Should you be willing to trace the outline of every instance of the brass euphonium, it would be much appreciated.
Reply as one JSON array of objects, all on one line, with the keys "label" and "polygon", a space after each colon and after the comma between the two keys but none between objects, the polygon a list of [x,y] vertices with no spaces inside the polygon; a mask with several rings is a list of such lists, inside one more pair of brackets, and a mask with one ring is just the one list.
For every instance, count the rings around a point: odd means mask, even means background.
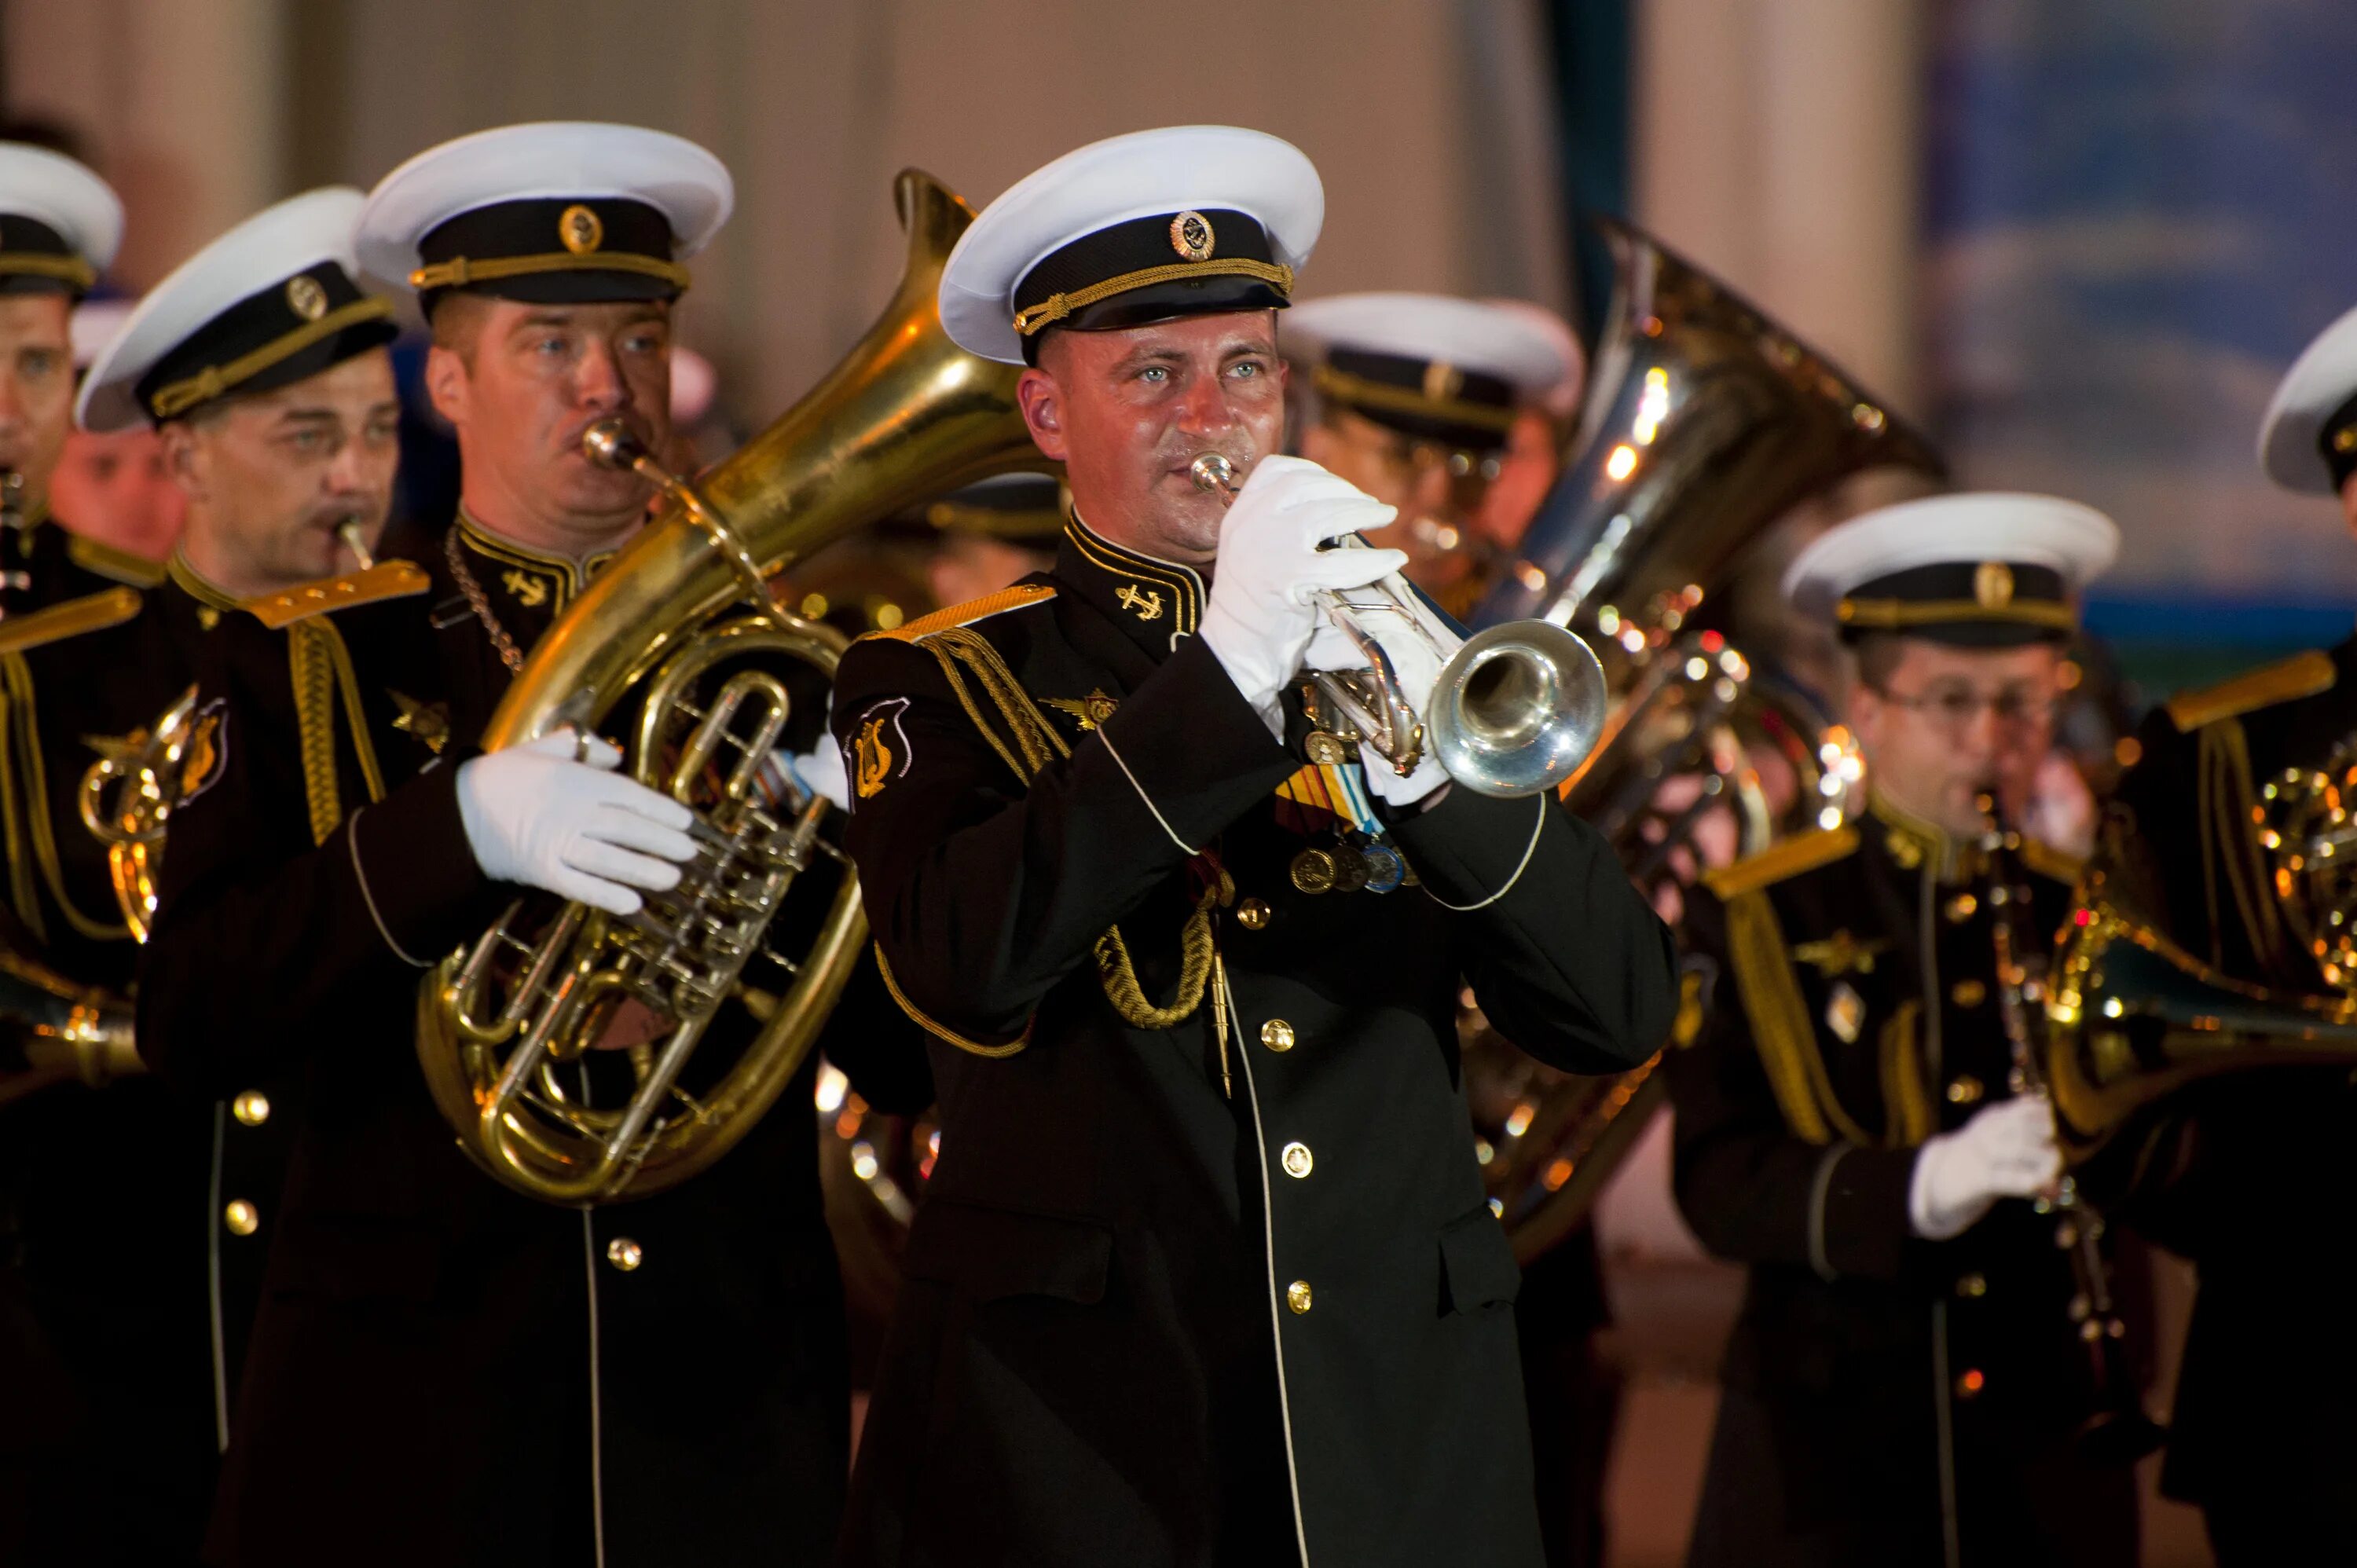
[{"label": "brass euphonium", "polygon": [[[1596,351],[1575,455],[1474,618],[1478,627],[1534,618],[1578,631],[1601,658],[1616,700],[1601,737],[1567,786],[1566,800],[1612,841],[1641,882],[1652,885],[1708,809],[1731,808],[1746,854],[1792,831],[1841,822],[1864,777],[1854,743],[1802,695],[1764,677],[1717,633],[1694,628],[1706,597],[1727,585],[1745,554],[1775,519],[1855,473],[1885,467],[1943,473],[1932,446],[1825,358],[1711,276],[1632,226],[1602,220],[1616,261],[1614,295]],[[1654,1063],[1603,1079],[1557,1074],[1483,1032],[1469,1052],[1468,1069],[1487,1180],[1521,1257],[1542,1253],[1577,1226],[1664,1094]],[[1665,819],[1656,811],[1659,786],[1680,775],[1695,779],[1695,797]],[[1766,757],[1790,777],[1763,779],[1758,763]]]},{"label": "brass euphonium", "polygon": [[[690,806],[702,848],[677,886],[629,920],[542,897],[522,899],[473,946],[446,960],[421,988],[418,1050],[430,1089],[469,1154],[497,1179],[527,1195],[568,1205],[627,1199],[672,1187],[720,1158],[770,1107],[806,1058],[865,942],[866,925],[850,865],[825,835],[826,800],[789,786],[775,803],[758,786],[796,701],[777,671],[796,664],[830,678],[844,639],[774,605],[764,579],[830,540],[928,496],[1039,460],[1012,397],[1017,371],[965,353],[942,329],[935,298],[942,267],[973,210],[931,177],[908,169],[895,188],[909,249],[899,288],[883,315],[836,369],[766,431],[690,488],[673,487],[665,508],[548,629],[481,736],[486,751],[522,743],[565,725],[619,728],[629,774]],[[627,1027],[631,1089],[627,1102],[602,1108],[587,1101],[588,1048]],[[751,1042],[723,1070],[683,1077],[706,1031],[732,1001],[750,1015]],[[801,956],[776,952],[790,895]],[[831,867],[832,886],[812,887],[802,874]],[[608,460],[634,461],[626,445],[608,451]]]},{"label": "brass euphonium", "polygon": [[2351,736],[2317,767],[2291,768],[2257,785],[2256,820],[2238,826],[2244,841],[2219,848],[2250,866],[2258,899],[2272,899],[2270,981],[2228,975],[2198,957],[2146,899],[2167,897],[2164,889],[2132,897],[2120,885],[2117,868],[2100,862],[2089,870],[2057,958],[2055,983],[2049,1000],[2049,1076],[2064,1155],[2076,1165],[2093,1156],[2142,1112],[2210,1078],[2269,1067],[2357,1067],[2357,745]]}]

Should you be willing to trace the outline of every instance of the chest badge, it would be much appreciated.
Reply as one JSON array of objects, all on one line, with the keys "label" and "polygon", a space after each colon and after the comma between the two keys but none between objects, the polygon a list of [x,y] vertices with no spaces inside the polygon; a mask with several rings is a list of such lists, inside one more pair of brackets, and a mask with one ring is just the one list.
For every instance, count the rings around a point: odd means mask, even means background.
[{"label": "chest badge", "polygon": [[1121,606],[1137,616],[1141,620],[1151,621],[1160,618],[1164,608],[1161,594],[1157,590],[1142,589],[1135,584],[1124,584],[1115,595]]},{"label": "chest badge", "polygon": [[393,728],[413,736],[437,755],[443,750],[449,737],[450,726],[447,706],[443,703],[420,701],[388,687],[387,692],[398,710],[393,722]]},{"label": "chest badge", "polygon": [[1049,697],[1042,699],[1045,704],[1073,718],[1084,733],[1092,731],[1116,711],[1118,702],[1100,689],[1094,689],[1083,699]]},{"label": "chest badge", "polygon": [[1792,950],[1794,961],[1809,964],[1828,981],[1851,973],[1872,973],[1878,955],[1890,946],[1887,939],[1860,941],[1850,930],[1841,929],[1826,939],[1795,944]]},{"label": "chest badge", "polygon": [[512,568],[503,574],[501,581],[521,606],[526,608],[537,608],[546,602],[548,593],[545,582],[519,568]]},{"label": "chest badge", "polygon": [[1825,1025],[1843,1044],[1854,1043],[1857,1038],[1865,1018],[1866,1005],[1860,994],[1846,982],[1836,982],[1832,988],[1824,1014]]}]

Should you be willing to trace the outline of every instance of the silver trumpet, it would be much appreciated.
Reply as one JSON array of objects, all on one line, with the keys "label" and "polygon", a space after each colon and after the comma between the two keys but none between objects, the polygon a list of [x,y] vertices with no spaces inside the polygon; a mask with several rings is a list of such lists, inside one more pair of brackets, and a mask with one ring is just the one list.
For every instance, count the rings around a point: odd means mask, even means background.
[{"label": "silver trumpet", "polygon": [[[1318,693],[1398,774],[1405,777],[1429,754],[1457,783],[1484,795],[1516,799],[1555,789],[1576,773],[1603,734],[1609,697],[1597,654],[1577,634],[1544,620],[1518,620],[1490,627],[1451,650],[1434,635],[1424,603],[1404,578],[1394,573],[1363,590],[1364,599],[1322,590],[1318,596],[1329,617],[1366,658],[1368,670],[1312,672]],[[1380,642],[1363,628],[1361,613],[1391,611],[1443,661],[1426,713],[1416,713]],[[1240,488],[1233,465],[1225,456],[1211,452],[1194,459],[1189,469],[1198,488],[1232,500]],[[1337,547],[1368,547],[1354,535]]]}]

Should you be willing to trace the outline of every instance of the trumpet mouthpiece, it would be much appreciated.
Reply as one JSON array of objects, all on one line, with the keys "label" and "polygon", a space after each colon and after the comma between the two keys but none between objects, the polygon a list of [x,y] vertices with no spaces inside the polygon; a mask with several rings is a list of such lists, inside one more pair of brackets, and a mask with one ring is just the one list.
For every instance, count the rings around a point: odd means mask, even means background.
[{"label": "trumpet mouthpiece", "polygon": [[1234,467],[1229,458],[1218,453],[1208,453],[1194,459],[1189,468],[1197,487],[1205,491],[1232,495],[1237,487]]}]

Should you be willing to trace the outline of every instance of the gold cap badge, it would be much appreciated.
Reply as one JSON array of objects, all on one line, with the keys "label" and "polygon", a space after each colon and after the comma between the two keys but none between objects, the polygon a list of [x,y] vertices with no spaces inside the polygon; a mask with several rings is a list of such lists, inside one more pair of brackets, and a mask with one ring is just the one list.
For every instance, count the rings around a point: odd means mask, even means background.
[{"label": "gold cap badge", "polygon": [[1463,373],[1454,365],[1445,361],[1435,360],[1428,363],[1423,376],[1423,391],[1426,398],[1435,402],[1446,402],[1455,399],[1463,388]]},{"label": "gold cap badge", "polygon": [[1973,579],[1975,602],[1986,610],[2001,610],[2010,605],[2015,594],[2014,575],[2006,564],[1999,562],[1984,562],[1977,566]]},{"label": "gold cap badge", "polygon": [[558,228],[560,240],[568,252],[575,254],[584,254],[596,252],[601,247],[604,235],[602,220],[595,211],[587,206],[576,204],[568,207],[560,214]]},{"label": "gold cap badge", "polygon": [[326,291],[319,282],[307,274],[291,278],[285,286],[286,303],[295,315],[306,321],[316,321],[324,317],[329,307]]},{"label": "gold cap badge", "polygon": [[1169,232],[1172,248],[1183,259],[1189,262],[1200,262],[1210,259],[1214,252],[1215,234],[1211,223],[1199,212],[1189,210],[1178,213],[1171,222]]}]

